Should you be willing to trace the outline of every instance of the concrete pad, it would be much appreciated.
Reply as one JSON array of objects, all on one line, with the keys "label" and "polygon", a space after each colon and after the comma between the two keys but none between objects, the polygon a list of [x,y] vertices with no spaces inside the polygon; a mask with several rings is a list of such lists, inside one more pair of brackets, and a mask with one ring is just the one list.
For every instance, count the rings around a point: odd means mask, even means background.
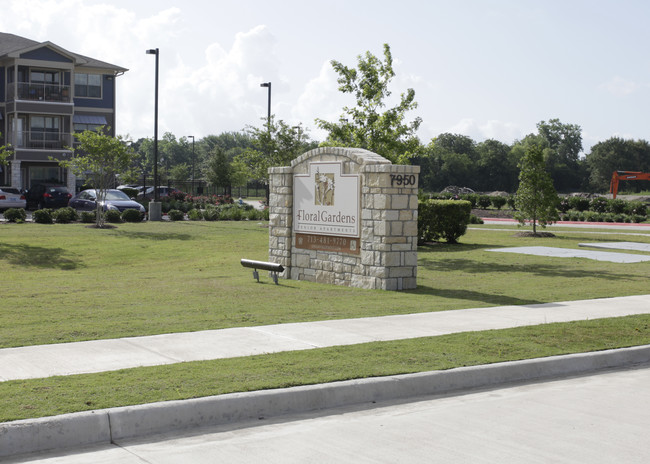
[{"label": "concrete pad", "polygon": [[637,255],[624,253],[617,253],[593,251],[551,247],[535,246],[529,247],[518,247],[494,249],[489,249],[485,251],[498,252],[515,253],[551,257],[574,258],[581,258],[618,263],[634,263],[650,261],[650,256]]},{"label": "concrete pad", "polygon": [[650,243],[630,242],[596,242],[594,243],[579,243],[578,245],[582,247],[602,248],[607,249],[620,249],[625,250],[646,252],[650,253]]}]

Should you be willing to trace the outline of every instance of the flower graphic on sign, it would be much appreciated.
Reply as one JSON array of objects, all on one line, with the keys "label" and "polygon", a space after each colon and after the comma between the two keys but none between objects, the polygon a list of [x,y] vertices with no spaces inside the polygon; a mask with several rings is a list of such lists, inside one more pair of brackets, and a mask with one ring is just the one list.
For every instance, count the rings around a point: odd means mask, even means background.
[{"label": "flower graphic on sign", "polygon": [[335,186],[334,177],[334,173],[329,173],[321,174],[318,170],[315,174],[315,205],[324,206],[334,206],[334,192]]}]

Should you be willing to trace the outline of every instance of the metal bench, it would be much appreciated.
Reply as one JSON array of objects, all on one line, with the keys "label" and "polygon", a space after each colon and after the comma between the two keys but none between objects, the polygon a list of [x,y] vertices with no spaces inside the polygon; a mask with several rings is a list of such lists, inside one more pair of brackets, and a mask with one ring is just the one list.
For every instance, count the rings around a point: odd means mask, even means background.
[{"label": "metal bench", "polygon": [[268,262],[258,261],[245,259],[241,259],[241,266],[249,268],[253,268],[253,276],[259,284],[259,276],[258,269],[267,271],[271,272],[272,278],[276,285],[278,284],[278,273],[282,273],[284,270],[283,266],[279,264]]}]

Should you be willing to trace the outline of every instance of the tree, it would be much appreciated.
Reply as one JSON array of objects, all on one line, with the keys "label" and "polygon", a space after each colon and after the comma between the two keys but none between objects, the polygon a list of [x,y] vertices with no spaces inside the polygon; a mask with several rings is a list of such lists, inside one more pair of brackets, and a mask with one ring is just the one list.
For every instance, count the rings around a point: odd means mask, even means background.
[{"label": "tree", "polygon": [[96,226],[101,229],[104,225],[104,217],[103,204],[108,189],[113,186],[116,176],[129,169],[135,155],[120,136],[114,137],[108,135],[109,129],[102,127],[95,132],[87,130],[83,132],[74,134],[79,144],[76,148],[71,148],[72,154],[71,159],[59,161],[60,165],[71,170],[78,176],[90,177],[96,191],[97,212],[96,217]]},{"label": "tree", "polygon": [[[4,165],[7,163],[6,160],[8,157],[10,153],[6,146],[2,145],[1,147],[0,145],[0,165]],[[2,134],[0,131],[0,139],[2,138]]]},{"label": "tree", "polygon": [[511,154],[511,147],[508,145],[493,139],[489,139],[477,144],[476,149],[478,161],[477,165],[478,171],[478,190],[487,191],[492,191],[496,190],[510,192],[514,192],[517,184],[517,164]]},{"label": "tree", "polygon": [[315,144],[311,143],[301,126],[290,126],[281,120],[276,121],[272,115],[270,122],[262,128],[248,126],[246,131],[250,136],[254,148],[247,148],[234,159],[248,167],[249,177],[268,185],[268,168],[289,165],[291,161],[309,149],[314,148]]},{"label": "tree", "polygon": [[476,143],[470,137],[458,134],[444,133],[433,139],[429,145],[422,151],[420,155],[413,159],[413,163],[421,166],[420,178],[422,187],[430,191],[439,191],[450,185],[465,187],[476,189],[478,184]]},{"label": "tree", "polygon": [[555,188],[561,191],[568,191],[580,188],[584,177],[584,170],[578,154],[582,151],[582,145],[581,126],[561,123],[559,119],[551,119],[547,122],[543,121],[537,124],[539,136],[546,142],[544,146],[544,156],[547,168],[554,182]]},{"label": "tree", "polygon": [[515,205],[517,210],[515,217],[521,225],[525,225],[527,220],[533,223],[533,234],[537,235],[537,226],[538,222],[543,228],[558,219],[557,205],[559,204],[559,199],[553,185],[552,179],[545,168],[543,149],[539,145],[530,144],[520,163],[519,186],[516,194]]},{"label": "tree", "polygon": [[224,194],[231,194],[231,176],[232,172],[231,163],[227,155],[225,150],[218,146],[216,146],[207,162],[207,167],[205,174],[208,181],[215,186],[219,186],[224,188]]},{"label": "tree", "polygon": [[[603,192],[608,190],[613,171],[619,170],[630,171],[650,172],[650,143],[644,140],[625,140],[616,136],[592,146],[591,153],[586,156],[586,160],[590,173],[589,181],[590,187],[597,191]],[[638,182],[631,188],[640,189],[644,187],[644,182]]]},{"label": "tree", "polygon": [[408,89],[406,93],[401,94],[400,101],[395,107],[382,111],[385,106],[385,99],[391,95],[388,86],[394,76],[393,63],[389,45],[384,43],[384,62],[368,52],[363,56],[358,56],[358,69],[348,67],[337,61],[330,62],[338,74],[339,91],[355,95],[355,107],[343,107],[344,112],[338,122],[328,122],[320,119],[316,119],[317,126],[329,133],[326,141],[320,145],[327,146],[338,146],[363,148],[376,153],[396,163],[406,164],[411,157],[417,154],[421,147],[420,142],[416,135],[422,119],[418,117],[407,125],[404,121],[406,112],[417,108],[414,89]]}]

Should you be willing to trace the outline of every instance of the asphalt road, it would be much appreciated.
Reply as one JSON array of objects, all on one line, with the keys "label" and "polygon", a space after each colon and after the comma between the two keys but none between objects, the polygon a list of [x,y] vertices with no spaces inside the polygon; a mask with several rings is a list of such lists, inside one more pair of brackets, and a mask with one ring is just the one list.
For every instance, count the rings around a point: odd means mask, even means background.
[{"label": "asphalt road", "polygon": [[240,463],[327,463],[334,462],[379,463],[419,462],[436,463],[614,463],[638,464],[650,462],[650,449],[647,445],[650,420],[650,365],[635,368],[603,372],[593,375],[431,398],[422,398],[404,403],[379,404],[373,409],[345,408],[329,410],[322,415],[307,414],[290,416],[274,421],[260,420],[238,426],[206,429],[183,436],[175,433],[73,452],[35,456],[6,462],[125,464],[213,463],[217,462]]}]

